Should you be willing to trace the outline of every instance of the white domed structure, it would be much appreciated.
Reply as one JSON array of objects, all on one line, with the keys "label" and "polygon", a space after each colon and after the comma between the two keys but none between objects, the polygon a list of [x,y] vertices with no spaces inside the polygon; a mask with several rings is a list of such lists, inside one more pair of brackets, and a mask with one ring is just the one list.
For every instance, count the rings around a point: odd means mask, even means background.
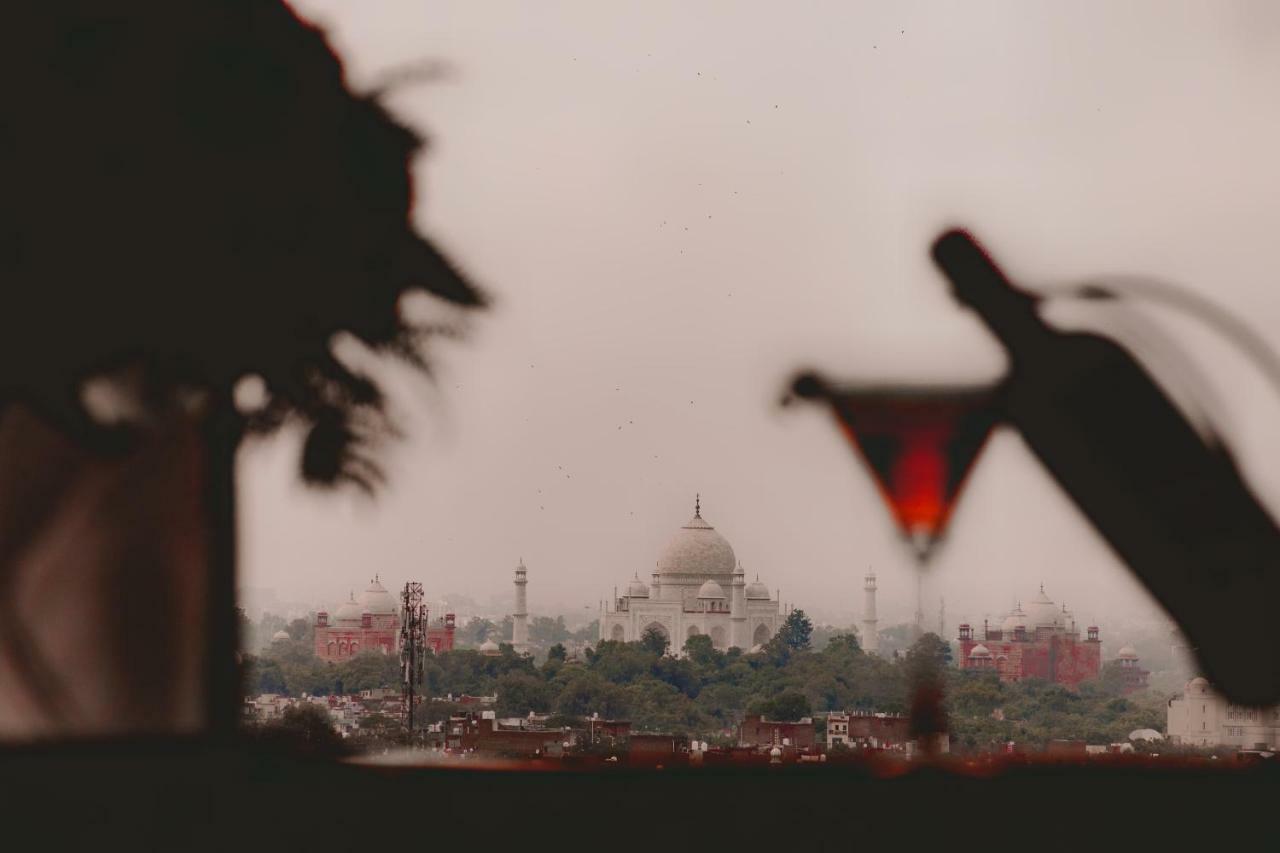
[{"label": "white domed structure", "polygon": [[639,581],[638,573],[626,586],[624,595],[615,594],[612,606],[603,605],[600,620],[600,639],[621,642],[636,642],[651,628],[667,638],[671,654],[681,654],[686,640],[697,633],[710,637],[713,647],[724,652],[733,647],[744,649],[767,642],[775,634],[784,618],[780,606],[760,580],[748,585],[733,549],[725,537],[701,516],[701,499],[697,499],[693,517],[676,531],[661,551],[650,585]]},{"label": "white domed structure", "polygon": [[708,580],[701,585],[698,591],[697,598],[705,600],[722,600],[726,598],[722,587],[715,580]]},{"label": "white domed structure", "polygon": [[348,624],[353,623],[358,624],[361,620],[363,609],[356,600],[352,592],[349,599],[340,606],[334,613],[334,620],[336,624]]},{"label": "white domed structure", "polygon": [[482,655],[491,656],[496,656],[500,654],[500,648],[498,644],[490,639],[485,641],[477,648]]},{"label": "white domed structure", "polygon": [[395,615],[398,608],[394,598],[381,584],[377,576],[369,584],[370,585],[362,595],[360,601],[365,611],[375,616]]},{"label": "white domed structure", "polygon": [[1122,660],[1132,660],[1137,661],[1139,658],[1135,648],[1129,645],[1124,645],[1119,651],[1117,655],[1117,659]]},{"label": "white domed structure", "polygon": [[[315,655],[322,661],[338,662],[353,658],[365,652],[376,652],[386,655],[394,654],[399,650],[400,617],[393,598],[375,578],[358,599],[352,592],[347,601],[332,611],[319,611],[316,616],[314,640]],[[452,647],[451,638],[447,646]]]},{"label": "white domed structure", "polygon": [[1001,627],[1003,631],[1012,634],[1018,627],[1022,627],[1030,629],[1031,624],[1027,615],[1022,609],[1020,603],[1017,603],[1013,611],[1003,620]]},{"label": "white domed structure", "polygon": [[737,561],[733,550],[728,541],[700,516],[700,506],[693,517],[668,541],[657,562],[659,573],[664,576],[671,575],[732,575]]},{"label": "white domed structure", "polygon": [[[1099,677],[1102,669],[1102,650],[1098,626],[1088,626],[1083,632],[1077,629],[1076,620],[1064,605],[1054,604],[1041,584],[1038,593],[1024,606],[1018,602],[1011,613],[993,620],[984,618],[977,626],[961,623],[958,638],[960,645],[959,664],[961,669],[988,668],[995,671],[1002,682],[1015,682],[1027,679],[1039,679],[1074,689],[1082,683]],[[1145,672],[1135,667],[1129,674],[1136,685]]]},{"label": "white domed structure", "polygon": [[285,630],[279,630],[273,634],[272,639],[273,642],[282,641],[286,641],[291,639],[290,635]]},{"label": "white domed structure", "polygon": [[1043,627],[1055,628],[1062,627],[1061,611],[1047,595],[1042,584],[1039,593],[1030,603],[1027,614],[1029,619],[1028,630]]}]

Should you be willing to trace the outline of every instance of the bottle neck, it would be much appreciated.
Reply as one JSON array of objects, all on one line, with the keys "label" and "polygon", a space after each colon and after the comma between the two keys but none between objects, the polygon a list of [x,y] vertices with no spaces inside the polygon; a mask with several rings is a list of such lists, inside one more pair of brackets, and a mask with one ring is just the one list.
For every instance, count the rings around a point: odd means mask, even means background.
[{"label": "bottle neck", "polygon": [[1055,334],[1037,314],[1035,297],[1012,284],[968,232],[954,230],[944,234],[934,244],[932,253],[935,262],[950,282],[953,294],[957,301],[975,310],[1012,355],[1048,341]]},{"label": "bottle neck", "polygon": [[1039,348],[1058,334],[1045,323],[1038,313],[1035,300],[1020,291],[1009,290],[995,298],[988,298],[975,300],[961,299],[970,307],[975,310],[1009,353],[1015,355]]}]

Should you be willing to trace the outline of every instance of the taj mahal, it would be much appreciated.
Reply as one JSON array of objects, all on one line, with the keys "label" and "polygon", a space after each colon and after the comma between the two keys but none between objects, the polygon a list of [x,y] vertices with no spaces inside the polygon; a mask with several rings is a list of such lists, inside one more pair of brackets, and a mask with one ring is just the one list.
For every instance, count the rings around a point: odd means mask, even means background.
[{"label": "taj mahal", "polygon": [[780,603],[758,579],[747,584],[743,569],[728,541],[702,518],[699,498],[692,518],[675,533],[661,553],[648,585],[636,575],[627,585],[625,594],[614,598],[612,605],[603,605],[600,620],[600,640],[637,641],[650,627],[668,638],[671,653],[679,653],[688,637],[707,634],[715,648],[724,651],[734,646],[749,651],[769,641],[785,619]]}]

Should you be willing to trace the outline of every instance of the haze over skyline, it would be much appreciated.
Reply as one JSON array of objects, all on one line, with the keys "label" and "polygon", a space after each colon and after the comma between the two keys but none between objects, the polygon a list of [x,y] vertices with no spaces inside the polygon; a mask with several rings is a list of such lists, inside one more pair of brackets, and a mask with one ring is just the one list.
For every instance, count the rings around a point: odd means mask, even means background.
[{"label": "haze over skyline", "polygon": [[[1277,344],[1280,298],[1271,281],[1280,118],[1271,103],[1280,77],[1280,12],[1261,2],[1174,9],[1162,4],[817,4],[801,10],[765,4],[476,4],[305,0],[295,8],[326,27],[356,84],[372,85],[393,69],[429,58],[452,69],[446,79],[394,89],[387,103],[433,142],[419,166],[420,223],[495,300],[464,343],[441,347],[436,387],[392,368],[388,385],[406,436],[381,450],[390,481],[377,497],[309,492],[295,480],[293,435],[247,447],[241,460],[241,585],[276,588],[282,597],[337,601],[377,572],[389,588],[421,579],[429,595],[507,596],[517,558],[529,565],[529,603],[592,608],[637,573],[646,580],[665,541],[692,515],[694,495],[745,566],[818,619],[860,612],[862,574],[878,571],[882,626],[908,619],[914,607],[913,564],[871,482],[823,409],[776,405],[796,370],[814,366],[835,377],[988,380],[1002,371],[1002,353],[974,318],[956,308],[927,257],[928,242],[947,224],[967,224],[1027,286],[1077,282],[1102,273],[1137,272],[1178,282],[1214,299]],[[938,595],[947,597],[948,627],[1004,610],[1039,587],[1101,626],[1161,614],[1010,432],[999,430],[981,457],[926,581],[926,625],[936,621]],[[1280,473],[1271,448],[1280,412],[1271,390],[1225,345],[1194,325],[1159,315],[1214,378],[1224,421],[1261,495],[1280,506]]]}]

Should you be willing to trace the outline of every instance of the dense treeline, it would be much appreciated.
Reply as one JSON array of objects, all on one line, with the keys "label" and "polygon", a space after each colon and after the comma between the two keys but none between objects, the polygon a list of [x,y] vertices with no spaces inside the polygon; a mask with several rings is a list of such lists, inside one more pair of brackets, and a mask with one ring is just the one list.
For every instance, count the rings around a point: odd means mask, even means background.
[{"label": "dense treeline", "polygon": [[[835,635],[818,651],[809,647],[813,628],[801,610],[794,612],[776,638],[757,654],[715,651],[706,636],[693,637],[685,646],[685,656],[671,657],[661,636],[647,635],[638,643],[598,642],[581,661],[566,660],[563,647],[553,646],[541,666],[504,645],[495,657],[462,648],[427,660],[425,694],[439,698],[448,694],[497,695],[499,716],[524,716],[531,712],[630,719],[638,729],[684,732],[712,740],[729,737],[744,712],[759,712],[776,719],[794,719],[817,712],[847,709],[907,713],[911,686],[930,679],[942,688],[946,721],[956,748],[977,749],[1011,740],[1039,747],[1052,738],[1080,739],[1093,743],[1118,742],[1135,728],[1163,728],[1163,703],[1142,703],[1113,695],[1100,683],[1073,691],[1040,681],[1002,684],[993,675],[963,672],[951,667],[949,646],[928,633],[901,655],[888,658],[864,654],[853,635]],[[318,662],[303,642],[280,640],[247,664],[248,691],[326,694],[399,684],[397,658],[370,652],[340,665]]]}]

